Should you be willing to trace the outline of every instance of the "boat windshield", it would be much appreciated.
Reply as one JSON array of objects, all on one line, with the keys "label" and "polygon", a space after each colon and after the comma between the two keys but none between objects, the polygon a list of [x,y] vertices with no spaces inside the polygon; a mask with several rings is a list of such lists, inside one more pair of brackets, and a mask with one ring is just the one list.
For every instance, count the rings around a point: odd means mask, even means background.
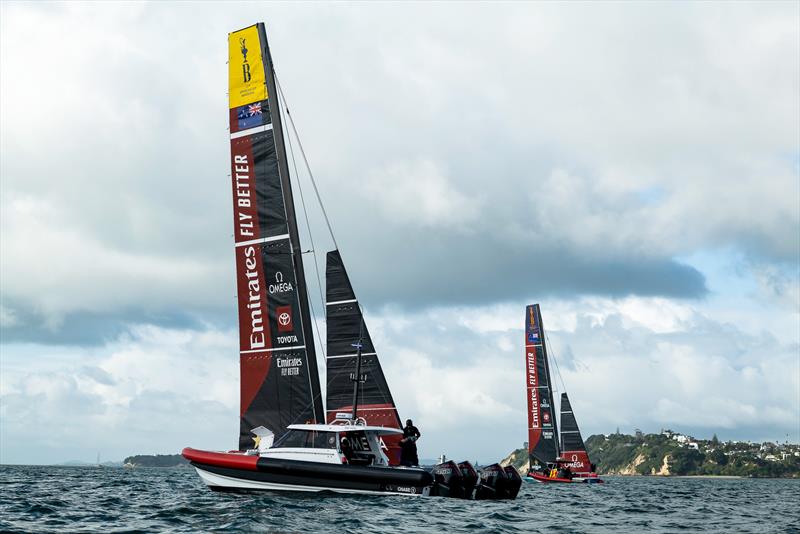
[{"label": "boat windshield", "polygon": [[336,433],[332,432],[314,431],[307,430],[291,429],[286,435],[276,446],[290,448],[326,448],[337,449]]}]

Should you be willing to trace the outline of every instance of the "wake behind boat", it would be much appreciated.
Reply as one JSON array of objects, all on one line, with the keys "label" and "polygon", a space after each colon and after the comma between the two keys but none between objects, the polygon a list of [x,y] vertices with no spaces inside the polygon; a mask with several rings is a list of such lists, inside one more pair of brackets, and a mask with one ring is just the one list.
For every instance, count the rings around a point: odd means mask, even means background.
[{"label": "wake behind boat", "polygon": [[560,410],[561,426],[560,442],[557,425],[553,413],[555,406],[548,354],[539,304],[527,306],[526,313],[525,344],[527,378],[529,457],[530,470],[525,480],[546,483],[600,483],[604,482],[596,474],[594,465],[590,461],[566,391],[562,393]]},{"label": "wake behind boat", "polygon": [[[313,331],[313,311],[309,301],[283,129],[283,118],[291,121],[276,79],[263,22],[229,34],[229,93],[231,166],[234,206],[234,232],[240,336],[240,426],[238,451],[214,452],[187,448],[182,452],[212,491],[250,491],[255,490],[446,496],[463,498],[498,499],[516,498],[522,479],[495,464],[477,471],[469,462],[439,464],[429,471],[417,467],[401,466],[401,437],[407,452],[415,436],[404,436],[397,410],[339,250],[327,253],[325,310],[327,323],[327,413],[323,408]],[[415,463],[416,452],[406,456],[405,464]]]}]

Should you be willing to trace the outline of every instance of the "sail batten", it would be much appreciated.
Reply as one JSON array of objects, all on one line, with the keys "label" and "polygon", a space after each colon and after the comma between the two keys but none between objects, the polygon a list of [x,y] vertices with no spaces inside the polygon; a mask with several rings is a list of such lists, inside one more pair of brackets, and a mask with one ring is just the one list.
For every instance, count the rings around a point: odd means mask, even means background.
[{"label": "sail batten", "polygon": [[241,387],[239,449],[246,449],[253,445],[251,430],[258,426],[266,426],[279,438],[291,423],[321,422],[324,418],[302,259],[285,150],[273,70],[264,25],[258,24],[229,34],[229,89],[231,168],[238,306],[239,310]]}]

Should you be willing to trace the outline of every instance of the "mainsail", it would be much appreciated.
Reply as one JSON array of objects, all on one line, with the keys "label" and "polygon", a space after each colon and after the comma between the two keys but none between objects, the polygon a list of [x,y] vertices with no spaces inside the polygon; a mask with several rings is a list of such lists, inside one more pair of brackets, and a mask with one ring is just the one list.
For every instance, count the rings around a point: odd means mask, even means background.
[{"label": "mainsail", "polygon": [[574,414],[567,393],[562,393],[561,397],[560,416],[560,425],[561,429],[560,436],[561,450],[562,448],[561,456],[570,463],[570,467],[573,473],[587,473],[591,471],[591,464]]},{"label": "mainsail", "polygon": [[[357,416],[364,418],[369,425],[402,428],[401,421],[364,320],[355,294],[338,250],[327,253],[326,277],[327,357],[327,422],[337,419],[337,413],[351,413],[353,401],[353,370],[356,366],[357,348],[353,346],[361,340],[361,372],[363,381],[359,389]],[[391,464],[399,463],[399,438],[384,438]]]},{"label": "mainsail", "polygon": [[291,423],[322,422],[324,417],[302,259],[287,162],[274,74],[264,26],[260,23],[229,34],[229,90],[231,165],[234,207],[234,231],[240,336],[241,395],[239,449],[253,446],[250,430],[262,424],[280,437]]},{"label": "mainsail", "polygon": [[529,453],[532,463],[537,462],[542,465],[554,462],[558,456],[559,452],[557,434],[557,429],[553,412],[554,402],[540,309],[538,304],[526,306],[526,327],[525,331],[527,383],[528,413]]}]

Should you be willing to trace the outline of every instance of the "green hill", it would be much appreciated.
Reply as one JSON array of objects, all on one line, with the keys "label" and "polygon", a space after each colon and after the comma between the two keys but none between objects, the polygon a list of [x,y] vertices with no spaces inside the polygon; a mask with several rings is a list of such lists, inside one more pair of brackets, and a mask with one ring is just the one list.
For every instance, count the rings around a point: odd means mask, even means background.
[{"label": "green hill", "polygon": [[[700,440],[667,430],[659,434],[644,434],[638,431],[636,435],[616,434],[591,436],[585,442],[591,459],[597,466],[597,471],[602,474],[617,475],[739,476],[747,477],[800,478],[800,445],[788,444],[737,442],[721,442],[714,437],[710,440]],[[502,461],[502,465],[513,465],[522,475],[528,471],[528,452],[524,449],[517,449]]]}]

